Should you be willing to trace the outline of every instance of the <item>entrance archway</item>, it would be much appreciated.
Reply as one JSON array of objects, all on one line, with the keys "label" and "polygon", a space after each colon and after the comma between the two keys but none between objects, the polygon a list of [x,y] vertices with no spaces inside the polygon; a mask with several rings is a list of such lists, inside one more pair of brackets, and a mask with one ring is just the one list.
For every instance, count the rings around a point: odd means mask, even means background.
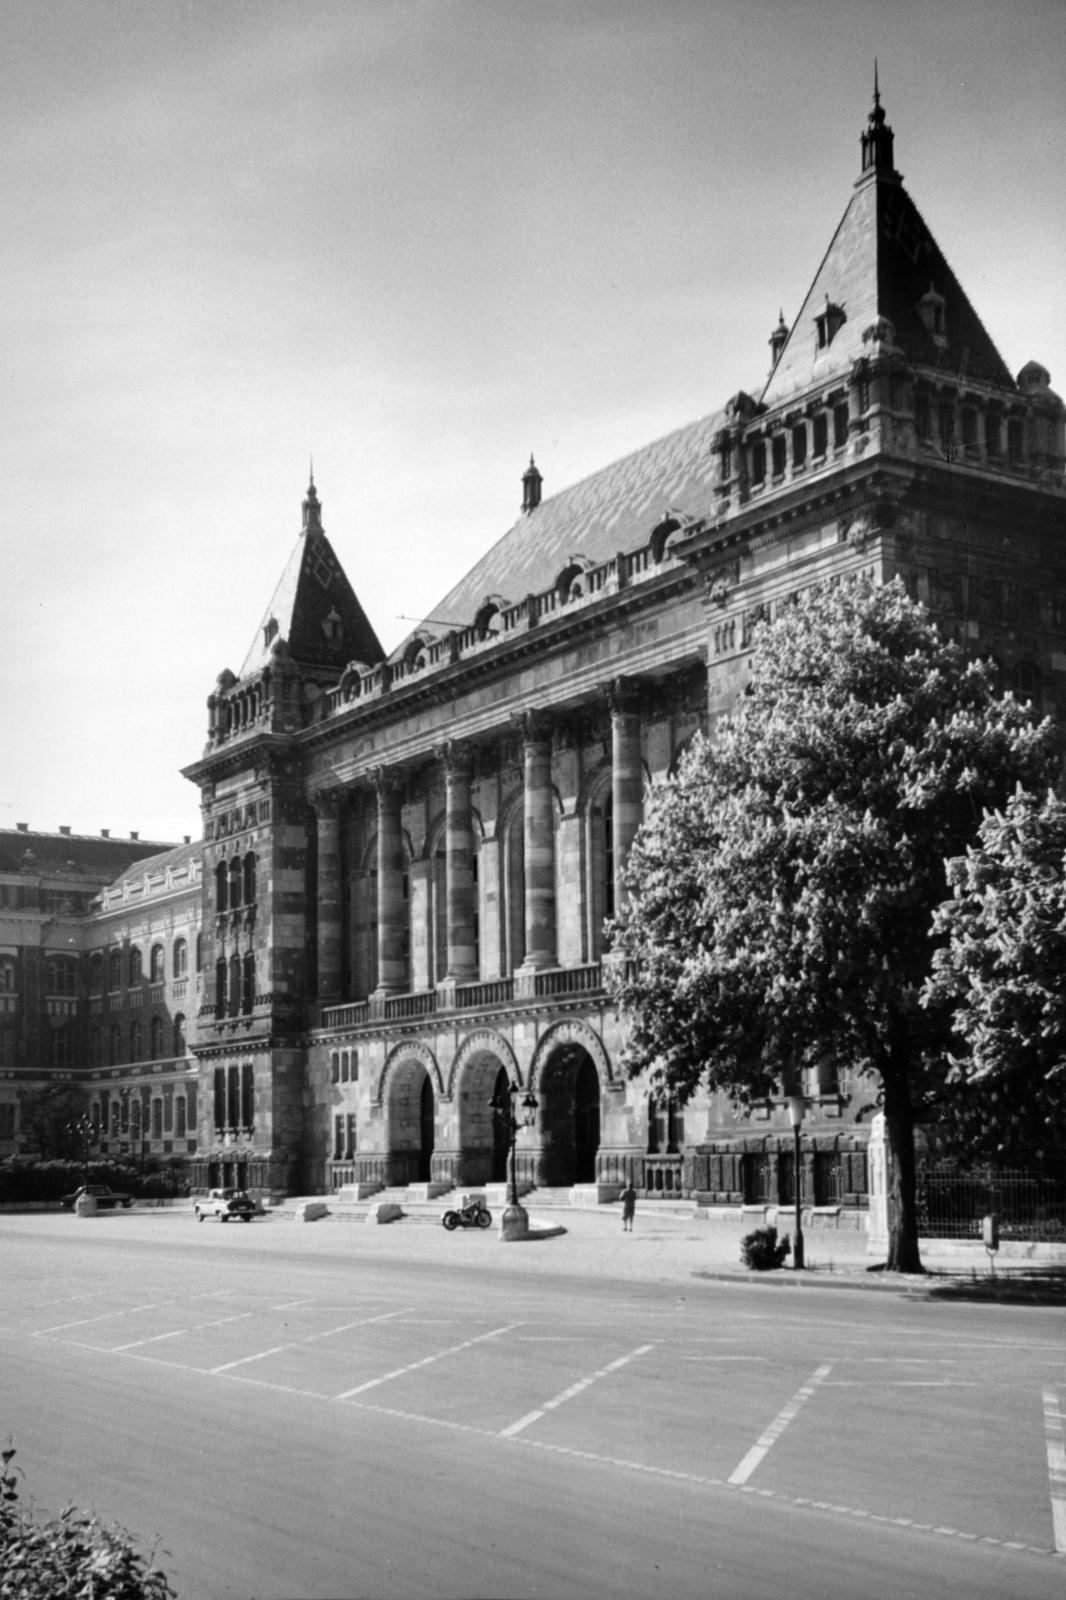
[{"label": "entrance archway", "polygon": [[457,1112],[459,1152],[457,1179],[460,1184],[479,1185],[488,1182],[504,1182],[507,1175],[508,1142],[492,1114],[489,1102],[494,1094],[500,1092],[507,1100],[510,1074],[492,1049],[476,1049],[463,1060],[456,1080],[455,1103]]},{"label": "entrance archway", "polygon": [[545,1062],[539,1082],[541,1148],[539,1181],[548,1186],[569,1186],[579,1183],[593,1183],[596,1178],[596,1163],[600,1141],[600,1105],[601,1085],[596,1065],[590,1053],[577,1043],[569,1042],[560,1045]]},{"label": "entrance archway", "polygon": [[389,1073],[386,1100],[386,1118],[388,1154],[386,1174],[389,1185],[430,1181],[431,1165],[435,1141],[436,1103],[432,1078],[421,1061],[409,1058],[396,1063]]}]

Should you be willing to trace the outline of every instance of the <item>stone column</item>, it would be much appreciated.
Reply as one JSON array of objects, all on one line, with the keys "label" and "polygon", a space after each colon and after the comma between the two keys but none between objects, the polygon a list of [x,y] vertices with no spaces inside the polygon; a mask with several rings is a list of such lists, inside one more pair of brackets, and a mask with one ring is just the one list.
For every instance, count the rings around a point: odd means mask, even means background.
[{"label": "stone column", "polygon": [[557,966],[556,935],[555,846],[552,785],[552,744],[550,726],[540,714],[530,712],[522,720],[524,752],[524,837],[525,969],[540,969]]},{"label": "stone column", "polygon": [[643,818],[643,771],[641,755],[641,727],[639,684],[620,677],[608,686],[608,700],[611,711],[612,739],[612,809],[614,900],[616,914],[622,910],[628,898],[623,876],[632,842]]},{"label": "stone column", "polygon": [[403,895],[403,857],[401,815],[402,783],[397,774],[378,767],[374,775],[378,813],[377,859],[378,863],[377,899],[378,965],[376,994],[384,995],[404,992],[406,984],[404,945],[406,917]]},{"label": "stone column", "polygon": [[320,792],[312,797],[317,820],[317,999],[326,1004],[339,1000],[342,994],[342,898],[339,821],[343,797],[340,791],[333,789]]},{"label": "stone column", "polygon": [[446,943],[447,953],[445,979],[459,982],[474,981],[478,977],[473,866],[474,842],[471,812],[471,783],[474,749],[461,741],[450,741],[438,752],[445,768],[446,792]]}]

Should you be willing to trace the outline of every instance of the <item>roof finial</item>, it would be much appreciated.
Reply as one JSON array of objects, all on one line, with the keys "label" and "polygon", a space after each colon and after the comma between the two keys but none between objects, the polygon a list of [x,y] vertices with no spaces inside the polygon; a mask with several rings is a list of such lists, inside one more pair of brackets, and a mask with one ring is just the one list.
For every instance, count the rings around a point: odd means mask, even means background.
[{"label": "roof finial", "polygon": [[887,125],[885,112],[881,104],[878,63],[875,57],[874,102],[868,117],[868,125],[861,138],[862,160],[860,182],[871,173],[884,177],[899,178],[894,167],[892,129]]},{"label": "roof finial", "polygon": [[522,511],[525,515],[536,509],[541,500],[541,488],[543,480],[541,475],[535,464],[533,453],[531,452],[530,463],[522,477],[523,493]]},{"label": "roof finial", "polygon": [[878,78],[878,67],[877,58],[875,55],[875,70],[874,93],[874,100],[875,106],[880,106],[880,100]]},{"label": "roof finial", "polygon": [[321,510],[313,478],[313,456],[310,467],[310,481],[303,504],[303,527],[306,531],[309,528],[321,529]]},{"label": "roof finial", "polygon": [[311,488],[314,488],[313,465],[313,452],[310,457],[309,484]]}]

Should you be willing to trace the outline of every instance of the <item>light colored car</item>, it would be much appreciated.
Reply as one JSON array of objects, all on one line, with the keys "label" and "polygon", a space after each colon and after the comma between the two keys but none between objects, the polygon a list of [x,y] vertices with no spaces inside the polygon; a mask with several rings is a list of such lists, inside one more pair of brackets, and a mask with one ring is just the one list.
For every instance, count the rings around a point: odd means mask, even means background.
[{"label": "light colored car", "polygon": [[226,1222],[232,1218],[238,1218],[249,1223],[258,1210],[256,1204],[245,1191],[233,1188],[210,1189],[206,1198],[198,1198],[193,1205],[197,1220],[201,1222],[208,1216],[217,1216],[221,1222]]}]

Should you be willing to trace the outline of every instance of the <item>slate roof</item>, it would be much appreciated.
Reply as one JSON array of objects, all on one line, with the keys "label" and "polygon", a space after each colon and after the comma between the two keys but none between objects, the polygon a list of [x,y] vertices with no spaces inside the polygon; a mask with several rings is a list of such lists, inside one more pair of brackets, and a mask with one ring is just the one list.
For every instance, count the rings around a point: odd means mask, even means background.
[{"label": "slate roof", "polygon": [[[304,525],[239,673],[241,680],[268,665],[275,637],[284,639],[294,660],[302,666],[323,668],[340,674],[349,661],[358,660],[374,666],[384,658],[383,649],[321,525],[319,504],[312,480],[304,506]],[[324,625],[333,615],[340,624],[340,636],[332,641]]]},{"label": "slate roof", "polygon": [[112,888],[126,880],[139,883],[145,874],[158,875],[170,869],[181,869],[191,860],[198,859],[202,856],[202,840],[160,849],[155,845],[156,853],[135,861],[119,870],[108,886]]},{"label": "slate roof", "polygon": [[[1016,387],[1010,373],[897,174],[874,173],[860,183],[852,197],[791,330],[781,356],[762,393],[762,402],[770,408],[850,365],[865,352],[862,333],[881,316],[891,321],[896,329],[896,343],[910,360],[958,372],[966,351],[966,370],[973,377],[1012,390]],[[947,346],[939,349],[919,312],[919,301],[932,288],[943,297]],[[827,300],[843,309],[846,320],[826,350],[817,349],[815,319]]]},{"label": "slate roof", "polygon": [[[643,546],[669,509],[694,517],[708,516],[713,509],[711,440],[723,423],[722,413],[714,413],[686,425],[550,497],[521,517],[427,615],[446,624],[469,625],[488,595],[498,595],[512,603],[550,587],[572,557],[581,556],[594,565]],[[446,630],[429,620],[426,630],[438,634]]]},{"label": "slate roof", "polygon": [[[79,835],[0,829],[0,873],[19,873],[29,850],[32,854],[34,875],[68,878],[71,874],[70,862],[74,862],[74,870],[91,882],[103,885],[122,875],[135,863],[143,863],[163,852],[173,854],[176,847],[160,841],[136,841]],[[196,847],[178,846],[178,850]]]}]

